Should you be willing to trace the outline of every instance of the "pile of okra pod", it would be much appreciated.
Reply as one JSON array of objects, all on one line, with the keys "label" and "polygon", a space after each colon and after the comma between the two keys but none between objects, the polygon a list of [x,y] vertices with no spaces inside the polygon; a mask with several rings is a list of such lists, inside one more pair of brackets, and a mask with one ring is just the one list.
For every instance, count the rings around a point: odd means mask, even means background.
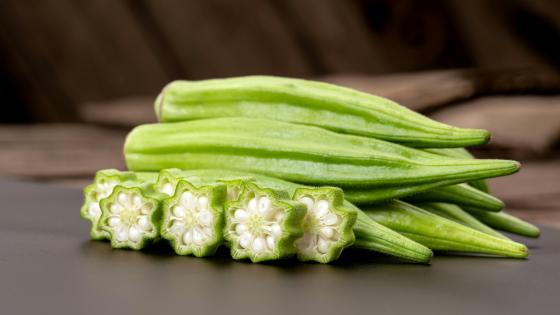
[{"label": "pile of okra pod", "polygon": [[349,246],[391,255],[410,262],[429,263],[434,251],[466,253],[517,258],[527,258],[527,247],[510,239],[495,229],[532,237],[539,236],[539,228],[501,211],[504,203],[490,194],[485,179],[515,173],[520,167],[518,162],[508,160],[474,159],[464,147],[485,144],[491,136],[484,130],[459,128],[437,122],[386,99],[339,86],[311,81],[277,77],[253,76],[199,81],[176,81],[167,85],[155,100],[155,111],[160,123],[139,126],[130,132],[124,145],[124,154],[129,171],[101,170],[84,192],[85,199],[80,215],[91,222],[91,239],[110,240],[112,247],[140,250],[152,242],[168,242],[178,255],[212,256],[220,246],[228,247],[233,258],[259,262],[289,258],[326,263],[336,260]]}]

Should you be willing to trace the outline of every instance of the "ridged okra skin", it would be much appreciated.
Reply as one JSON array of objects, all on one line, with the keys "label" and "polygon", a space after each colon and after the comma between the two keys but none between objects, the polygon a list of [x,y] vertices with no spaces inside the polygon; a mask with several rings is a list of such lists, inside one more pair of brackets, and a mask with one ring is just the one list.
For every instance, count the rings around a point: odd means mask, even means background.
[{"label": "ridged okra skin", "polygon": [[272,119],[308,125],[313,125],[338,132],[371,137],[404,144],[415,147],[460,147],[484,144],[489,140],[489,133],[484,130],[457,128],[434,121],[387,99],[336,85],[306,80],[267,76],[250,76],[244,77],[198,81],[174,81],[167,85],[156,99],[155,110],[160,122],[173,122],[220,117],[244,117]]},{"label": "ridged okra skin", "polygon": [[[307,214],[304,219],[304,228],[314,222],[322,223],[319,219],[323,219],[327,224],[316,225],[318,233],[313,233],[317,240],[315,250],[304,253],[298,247],[298,256],[300,260],[328,263],[338,258],[338,253],[350,246],[362,248],[398,257],[410,262],[421,263],[429,263],[432,256],[431,250],[420,244],[403,236],[396,232],[372,220],[354,205],[345,200],[341,207],[338,203],[340,189],[333,187],[311,187],[286,181],[276,178],[252,173],[215,169],[198,169],[194,170],[180,171],[186,178],[198,177],[196,178],[219,179],[230,181],[239,178],[248,179],[258,185],[280,191],[287,191],[292,199],[304,202],[315,217],[311,222],[305,221],[311,217]],[[329,245],[328,254],[324,254],[318,247],[321,238],[332,236],[328,230],[321,233],[321,228],[332,228],[331,212],[342,218],[335,226],[336,233],[332,234],[342,236],[334,243],[332,238],[325,239],[320,243]],[[328,208],[328,212],[323,214],[324,210],[319,212],[319,208],[323,209]],[[324,207],[323,201],[328,201],[328,207]],[[355,237],[350,236],[350,230],[354,233]]]},{"label": "ridged okra skin", "polygon": [[[475,158],[467,149],[463,148],[433,148],[431,149],[426,149],[425,151],[439,155],[450,157],[453,157],[461,159],[468,158]],[[467,184],[477,189],[486,193],[489,193],[489,186],[486,180],[478,180],[474,181],[471,181]]]},{"label": "ridged okra skin", "polygon": [[[278,177],[286,180],[313,185],[328,185],[348,187],[381,187],[428,185],[432,188],[442,185],[449,185],[475,179],[507,175],[519,170],[519,162],[503,160],[484,160],[440,158],[421,158],[429,153],[378,140],[334,133],[324,129],[275,121],[244,118],[219,118],[169,124],[156,124],[139,126],[128,135],[125,147],[125,157],[129,169],[136,171],[157,171],[167,168],[193,169],[198,168],[225,169],[243,171]],[[362,146],[364,142],[370,143],[370,147]]]},{"label": "ridged okra skin", "polygon": [[522,244],[489,235],[431,213],[425,210],[400,201],[392,201],[385,204],[367,208],[363,211],[372,219],[434,250],[440,251],[474,253],[479,254],[494,255],[513,258],[526,258],[528,255],[526,246]]},{"label": "ridged okra skin", "polygon": [[412,203],[423,202],[440,202],[454,204],[461,206],[473,207],[481,210],[482,211],[490,211],[497,212],[502,210],[505,206],[503,202],[497,198],[478,189],[466,184],[458,184],[434,189],[421,193],[412,195],[404,199]]},{"label": "ridged okra skin", "polygon": [[[81,217],[91,222],[90,237],[94,240],[101,240],[108,239],[110,235],[105,231],[99,228],[99,219],[101,216],[100,200],[109,196],[112,192],[114,187],[122,183],[135,181],[138,180],[136,173],[128,171],[121,171],[114,169],[104,169],[106,170],[101,170],[96,173],[93,183],[86,187],[83,192],[84,198],[84,202],[81,208],[80,213]],[[155,175],[149,176],[141,176],[145,180],[155,180]]]},{"label": "ridged okra skin", "polygon": [[428,211],[432,213],[456,222],[472,228],[481,232],[500,238],[505,239],[510,239],[483,223],[457,205],[453,204],[436,202],[428,202],[426,203],[413,203],[413,205]]},{"label": "ridged okra skin", "polygon": [[245,183],[253,180],[249,177],[245,176],[228,176],[216,170],[211,170],[207,173],[199,172],[199,170],[187,171],[175,168],[163,169],[159,172],[157,180],[154,185],[154,189],[159,192],[170,196],[174,194],[176,186],[180,180],[185,180],[197,185],[203,185],[220,183],[226,185],[227,192],[226,197],[226,201],[233,201],[238,199],[244,188]]},{"label": "ridged okra skin", "polygon": [[145,247],[159,238],[159,230],[161,221],[162,201],[168,196],[153,191],[151,183],[144,182],[127,185],[122,184],[116,186],[113,190],[112,194],[100,201],[100,205],[102,214],[99,220],[99,227],[110,235],[111,244],[113,248],[126,248],[139,250]]},{"label": "ridged okra skin", "polygon": [[213,256],[223,240],[224,214],[224,205],[226,201],[226,186],[223,184],[208,184],[197,187],[185,180],[179,180],[173,196],[164,200],[162,207],[163,211],[161,227],[161,236],[170,242],[175,252],[180,255],[193,255],[197,257]]},{"label": "ridged okra skin", "polygon": [[466,208],[465,210],[482,222],[496,229],[528,237],[537,238],[540,236],[540,229],[536,226],[532,224],[521,219],[511,215],[505,212],[492,213],[483,211],[478,211],[478,209],[472,209]]},{"label": "ridged okra skin", "polygon": [[295,255],[296,251],[295,241],[303,236],[303,220],[306,214],[306,206],[299,202],[292,201],[286,192],[280,192],[269,189],[262,188],[252,183],[247,183],[245,188],[238,200],[226,202],[224,237],[230,250],[231,256],[235,259],[249,259],[253,262],[259,262],[282,259]]}]

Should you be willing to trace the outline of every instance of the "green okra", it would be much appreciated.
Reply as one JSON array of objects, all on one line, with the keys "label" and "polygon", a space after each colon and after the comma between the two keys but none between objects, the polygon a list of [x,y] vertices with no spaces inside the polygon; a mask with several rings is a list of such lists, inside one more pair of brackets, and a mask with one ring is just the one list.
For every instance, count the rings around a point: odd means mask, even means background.
[{"label": "green okra", "polygon": [[490,136],[487,130],[458,128],[434,121],[387,99],[340,86],[314,81],[268,76],[249,76],[243,77],[197,81],[175,81],[168,84],[156,99],[155,106],[156,114],[161,122],[173,122],[222,117],[243,117],[271,119],[316,126],[342,133],[371,137],[404,144],[415,147],[461,147],[486,143]]},{"label": "green okra", "polygon": [[[425,151],[436,154],[449,157],[453,157],[461,159],[468,158],[475,158],[467,149],[463,148],[433,148],[431,149],[425,149]],[[486,193],[489,193],[489,186],[486,180],[480,180],[470,181],[468,184],[477,189]]]},{"label": "green okra", "polygon": [[442,187],[406,197],[405,200],[413,203],[424,202],[440,202],[454,204],[461,206],[473,207],[485,211],[490,211],[497,212],[502,210],[505,206],[502,201],[495,197],[466,184],[460,184]]},{"label": "green okra", "polygon": [[162,202],[167,196],[156,192],[152,189],[152,183],[147,182],[139,183],[125,182],[114,187],[112,194],[100,201],[101,215],[99,222],[99,228],[109,234],[112,247],[117,248],[127,248],[139,250],[158,239],[161,220]]},{"label": "green okra", "polygon": [[[101,209],[99,204],[100,200],[109,196],[112,192],[114,187],[122,183],[138,180],[137,173],[126,171],[121,171],[114,169],[107,169],[96,172],[96,173],[93,183],[87,186],[83,191],[84,197],[84,202],[81,208],[80,214],[82,218],[89,220],[91,224],[90,237],[95,240],[109,239],[109,233],[99,228],[99,219],[101,215]],[[157,174],[149,173],[146,175],[139,173],[143,180],[155,180]]]},{"label": "green okra", "polygon": [[528,255],[526,246],[522,244],[489,235],[458,223],[431,213],[425,210],[400,201],[395,200],[384,204],[370,207],[363,209],[370,218],[400,233],[409,238],[434,250],[452,252],[460,252],[493,255],[514,258],[526,258]]},{"label": "green okra", "polygon": [[162,169],[175,167],[183,169],[214,168],[244,171],[279,177],[291,181],[315,185],[332,185],[346,187],[380,187],[428,185],[432,188],[441,185],[449,185],[470,180],[507,175],[519,170],[519,162],[504,160],[484,160],[440,158],[425,158],[421,156],[432,154],[375,139],[339,134],[319,128],[276,121],[244,118],[220,118],[168,124],[153,124],[136,127],[128,136],[125,146],[125,157],[129,169],[136,171],[158,171]]},{"label": "green okra", "polygon": [[304,237],[296,242],[298,259],[305,261],[314,261],[322,263],[327,263],[337,259],[343,250],[350,246],[358,247],[391,255],[413,262],[428,263],[432,256],[432,252],[427,248],[372,220],[363,214],[361,210],[345,200],[340,203],[343,198],[343,193],[339,188],[331,187],[310,187],[262,175],[244,172],[213,169],[197,169],[188,171],[174,170],[162,170],[162,173],[173,174],[187,178],[204,178],[214,181],[218,179],[228,182],[239,178],[251,181],[260,186],[288,192],[292,199],[302,202],[307,206],[307,214],[304,218]]},{"label": "green okra", "polygon": [[173,196],[165,200],[162,207],[163,210],[161,228],[161,237],[168,240],[171,244],[175,252],[180,255],[193,255],[197,257],[203,257],[213,255],[222,243],[223,238],[224,216],[224,204],[226,200],[226,186],[223,184],[208,184],[197,187],[185,180],[181,180],[177,183]]},{"label": "green okra", "polygon": [[423,209],[440,216],[464,225],[485,233],[499,238],[510,239],[498,232],[481,222],[470,214],[457,205],[448,203],[434,202],[427,202],[425,203],[412,203],[415,205]]},{"label": "green okra", "polygon": [[292,201],[286,192],[280,192],[270,189],[260,187],[252,183],[246,183],[245,188],[238,200],[226,202],[224,237],[230,250],[231,256],[235,259],[249,259],[253,262],[259,262],[282,259],[295,255],[296,251],[295,241],[303,236],[303,220],[306,213],[306,207],[303,203]]},{"label": "green okra", "polygon": [[466,208],[465,210],[482,222],[496,229],[528,237],[536,238],[540,236],[540,229],[536,226],[532,224],[505,212],[492,213],[483,211],[479,211],[476,209],[472,209]]}]

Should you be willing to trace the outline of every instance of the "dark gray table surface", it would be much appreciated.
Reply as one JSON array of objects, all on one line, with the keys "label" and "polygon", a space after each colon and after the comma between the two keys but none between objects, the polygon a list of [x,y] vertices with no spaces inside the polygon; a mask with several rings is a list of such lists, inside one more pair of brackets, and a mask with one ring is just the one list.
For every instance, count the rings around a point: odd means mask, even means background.
[{"label": "dark gray table surface", "polygon": [[79,218],[79,208],[82,200],[81,191],[39,184],[0,180],[0,314],[290,314],[560,314],[560,231],[544,228],[542,237],[537,240],[523,239],[531,248],[531,258],[525,261],[494,258],[446,256],[435,257],[431,266],[403,264],[382,256],[358,251],[348,251],[340,261],[331,265],[305,264],[290,262],[271,264],[255,264],[231,261],[224,250],[218,257],[206,259],[173,256],[168,247],[161,245],[144,252],[112,250],[108,243],[88,241],[88,223]]}]

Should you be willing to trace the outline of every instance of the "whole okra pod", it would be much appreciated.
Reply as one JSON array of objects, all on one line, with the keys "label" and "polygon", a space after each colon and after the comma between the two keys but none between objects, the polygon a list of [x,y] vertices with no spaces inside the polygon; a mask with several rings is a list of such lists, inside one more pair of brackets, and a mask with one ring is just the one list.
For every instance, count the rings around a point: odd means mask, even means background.
[{"label": "whole okra pod", "polygon": [[[128,135],[125,147],[125,157],[129,169],[136,171],[158,171],[162,169],[175,167],[184,169],[207,168],[216,168],[254,172],[312,185],[333,185],[345,187],[373,187],[386,188],[391,192],[391,187],[397,187],[389,198],[403,196],[397,186],[418,186],[422,190],[476,179],[507,175],[519,170],[519,162],[503,160],[484,160],[440,158],[422,158],[421,151],[378,140],[334,133],[324,129],[275,121],[243,118],[220,118],[168,124],[156,124],[139,126]],[[407,194],[418,193],[418,189],[407,189]],[[363,142],[371,143],[369,147],[362,146]]]},{"label": "whole okra pod", "polygon": [[[99,202],[110,195],[115,187],[120,184],[130,182],[134,182],[139,180],[156,182],[157,174],[151,173],[136,173],[128,171],[121,171],[114,169],[107,169],[96,172],[96,173],[93,183],[87,186],[83,192],[84,198],[84,202],[81,208],[80,216],[91,222],[90,237],[95,240],[109,239],[110,234],[99,227],[99,220],[101,216],[101,210]],[[141,178],[137,178],[139,174]]]},{"label": "whole okra pod", "polygon": [[370,207],[363,209],[366,214],[374,220],[432,249],[442,251],[484,254],[515,258],[526,258],[528,255],[526,246],[522,244],[496,237],[487,234],[431,213],[425,210],[400,201],[395,200],[387,203]]},{"label": "whole okra pod", "polygon": [[313,125],[339,132],[376,138],[404,144],[415,147],[461,147],[486,143],[490,136],[486,130],[458,128],[439,123],[387,99],[336,85],[306,80],[267,76],[242,77],[197,81],[175,81],[168,84],[156,99],[155,110],[160,122],[172,122],[221,117],[244,117],[272,119],[308,125]]}]

